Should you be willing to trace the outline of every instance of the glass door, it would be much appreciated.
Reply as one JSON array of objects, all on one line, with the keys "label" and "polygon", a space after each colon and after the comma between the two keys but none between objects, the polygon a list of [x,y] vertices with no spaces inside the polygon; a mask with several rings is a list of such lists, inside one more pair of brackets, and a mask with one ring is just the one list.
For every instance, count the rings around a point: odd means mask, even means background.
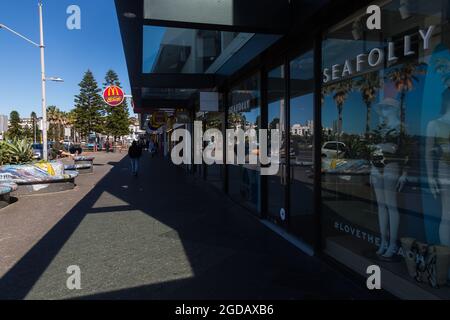
[{"label": "glass door", "polygon": [[314,182],[313,162],[314,148],[314,117],[314,60],[313,51],[311,50],[290,61],[290,155],[290,217],[290,231],[309,244],[314,245],[315,233],[314,196],[313,192]]},{"label": "glass door", "polygon": [[271,221],[284,227],[288,226],[288,218],[286,202],[286,192],[287,184],[286,175],[287,171],[286,152],[286,134],[285,130],[286,126],[286,95],[285,72],[285,65],[281,65],[269,71],[267,79],[268,98],[267,122],[269,131],[268,136],[268,141],[270,141],[270,130],[279,129],[281,139],[280,150],[279,169],[277,175],[269,175],[267,178],[267,197],[267,218]]}]

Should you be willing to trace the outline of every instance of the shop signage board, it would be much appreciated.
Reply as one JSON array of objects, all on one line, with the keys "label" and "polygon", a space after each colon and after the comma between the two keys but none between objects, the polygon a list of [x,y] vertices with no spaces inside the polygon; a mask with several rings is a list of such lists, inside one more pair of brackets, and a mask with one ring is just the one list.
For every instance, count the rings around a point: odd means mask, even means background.
[{"label": "shop signage board", "polygon": [[109,86],[104,90],[103,94],[103,98],[104,100],[109,106],[114,107],[118,106],[122,104],[125,98],[125,95],[123,91],[120,87],[116,86]]}]

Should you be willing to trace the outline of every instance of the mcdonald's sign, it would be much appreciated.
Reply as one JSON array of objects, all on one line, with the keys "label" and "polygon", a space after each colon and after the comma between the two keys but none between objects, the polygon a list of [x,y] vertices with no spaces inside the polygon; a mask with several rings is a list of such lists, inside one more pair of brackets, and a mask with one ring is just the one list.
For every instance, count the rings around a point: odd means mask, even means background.
[{"label": "mcdonald's sign", "polygon": [[118,106],[124,102],[125,96],[123,91],[120,87],[116,86],[109,86],[104,90],[103,94],[103,98],[106,103],[110,106],[114,107]]}]

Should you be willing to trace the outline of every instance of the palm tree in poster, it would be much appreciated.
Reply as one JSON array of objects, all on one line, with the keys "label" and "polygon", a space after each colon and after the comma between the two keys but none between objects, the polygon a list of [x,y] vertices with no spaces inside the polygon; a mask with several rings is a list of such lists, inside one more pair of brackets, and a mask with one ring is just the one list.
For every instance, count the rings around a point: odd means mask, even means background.
[{"label": "palm tree in poster", "polygon": [[420,68],[424,65],[420,64],[414,63],[408,63],[403,66],[395,69],[389,73],[388,72],[387,78],[394,83],[396,91],[400,93],[400,119],[401,123],[400,132],[403,137],[405,135],[406,111],[405,101],[407,92],[412,91],[414,87],[414,83],[419,81],[416,75],[420,74],[425,72]]},{"label": "palm tree in poster", "polygon": [[380,78],[378,72],[374,72],[367,74],[363,75],[361,79],[356,82],[357,89],[358,87],[360,91],[367,110],[366,117],[366,136],[368,136],[370,130],[371,116],[371,111],[372,105],[376,98],[377,91],[381,88]]}]

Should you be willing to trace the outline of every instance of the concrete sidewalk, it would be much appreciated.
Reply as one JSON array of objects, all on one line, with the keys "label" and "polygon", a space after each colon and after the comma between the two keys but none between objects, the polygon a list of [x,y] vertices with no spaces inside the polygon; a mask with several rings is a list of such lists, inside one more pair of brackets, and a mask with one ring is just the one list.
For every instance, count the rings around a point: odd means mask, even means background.
[{"label": "concrete sidewalk", "polygon": [[[198,181],[164,159],[150,158],[146,153],[141,161],[141,172],[137,178],[130,175],[128,159],[119,154],[101,155],[96,160],[95,174],[80,177],[77,181],[78,186],[76,190],[54,195],[25,198],[0,212],[0,299],[56,299],[79,298],[102,299],[307,299],[317,298],[362,299],[380,298],[380,294],[370,292],[363,287],[366,283],[354,283],[318,259],[307,256],[264,226],[259,220],[202,181]],[[66,288],[67,266],[76,265],[81,268],[81,290],[72,291]]]}]

